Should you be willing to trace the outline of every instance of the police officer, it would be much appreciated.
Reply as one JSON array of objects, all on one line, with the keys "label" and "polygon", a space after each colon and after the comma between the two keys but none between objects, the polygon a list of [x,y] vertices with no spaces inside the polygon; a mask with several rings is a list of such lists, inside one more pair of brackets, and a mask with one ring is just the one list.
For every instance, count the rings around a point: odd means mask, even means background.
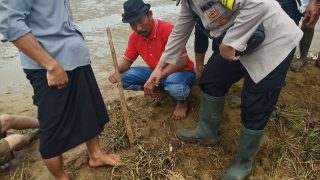
[{"label": "police officer", "polygon": [[[181,2],[181,10],[175,27],[171,34],[164,53],[162,55],[161,59],[148,82],[157,85],[161,76],[162,70],[168,63],[175,64],[178,60],[179,55],[187,42],[195,23],[193,17],[195,13],[200,18],[203,25],[209,32],[213,38],[220,38],[219,53],[211,56],[201,77],[199,85],[202,91],[198,126],[193,129],[179,129],[176,133],[179,138],[186,141],[197,142],[202,142],[214,144],[219,139],[218,130],[220,126],[224,109],[224,97],[231,85],[243,78],[244,82],[241,98],[241,111],[242,126],[236,159],[222,179],[243,179],[248,176],[252,168],[252,163],[256,153],[263,134],[264,129],[275,106],[282,87],[284,86],[286,74],[294,54],[293,50],[300,40],[302,36],[302,32],[297,26],[281,8],[277,1],[261,0],[185,0]],[[261,44],[250,46],[255,43],[253,35],[262,28],[264,38]]]}]

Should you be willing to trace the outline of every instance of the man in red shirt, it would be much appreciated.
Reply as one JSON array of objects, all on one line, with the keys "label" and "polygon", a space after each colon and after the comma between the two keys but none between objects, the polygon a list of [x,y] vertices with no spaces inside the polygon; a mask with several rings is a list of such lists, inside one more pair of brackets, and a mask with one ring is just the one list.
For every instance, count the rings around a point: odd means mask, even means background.
[{"label": "man in red shirt", "polygon": [[[118,65],[122,80],[124,89],[137,91],[140,90],[144,90],[145,94],[148,95],[153,94],[155,88],[163,89],[167,92],[174,98],[177,100],[177,104],[173,114],[173,118],[178,119],[186,117],[187,111],[187,98],[195,79],[195,73],[193,69],[193,64],[190,60],[185,49],[181,54],[177,54],[177,56],[181,56],[181,60],[179,64],[166,66],[158,88],[153,84],[148,86],[144,86],[149,77],[158,63],[163,52],[173,27],[173,25],[167,22],[161,20],[153,19],[152,11],[150,11],[150,4],[146,4],[141,0],[129,0],[124,3],[124,12],[122,21],[125,23],[129,23],[134,32],[130,36],[128,43],[128,46],[124,54],[124,56],[120,61]],[[148,67],[143,66],[135,67],[130,67],[133,63],[139,55],[140,55],[147,65]],[[109,80],[113,83],[116,83],[116,74],[113,69],[109,76]]]}]

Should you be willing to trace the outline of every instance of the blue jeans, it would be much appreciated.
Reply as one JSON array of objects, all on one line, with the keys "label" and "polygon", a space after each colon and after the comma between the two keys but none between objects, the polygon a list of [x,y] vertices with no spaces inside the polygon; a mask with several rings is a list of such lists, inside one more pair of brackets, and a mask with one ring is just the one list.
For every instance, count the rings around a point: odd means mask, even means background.
[{"label": "blue jeans", "polygon": [[[195,80],[195,72],[192,70],[188,71],[181,71],[173,73],[168,76],[160,81],[159,86],[169,93],[169,94],[177,100],[185,100],[188,96],[190,94],[190,90]],[[121,73],[122,82],[123,84],[123,88],[127,90],[133,90],[135,91],[142,90],[145,83],[148,79],[153,71],[153,70],[148,67],[143,67],[139,66],[141,67],[132,67],[128,70],[125,72]]]}]

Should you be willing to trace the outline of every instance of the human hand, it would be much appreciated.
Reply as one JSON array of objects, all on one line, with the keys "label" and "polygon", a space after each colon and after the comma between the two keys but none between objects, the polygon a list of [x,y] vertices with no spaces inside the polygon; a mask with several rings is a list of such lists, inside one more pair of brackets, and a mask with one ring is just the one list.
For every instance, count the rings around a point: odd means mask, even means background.
[{"label": "human hand", "polygon": [[117,75],[115,72],[115,70],[112,70],[109,74],[108,79],[110,82],[114,84],[115,83],[117,83],[118,76]]},{"label": "human hand", "polygon": [[150,77],[146,83],[145,82],[144,89],[144,94],[147,95],[153,95],[154,93],[155,87],[157,86],[154,81],[155,80],[151,80]]},{"label": "human hand", "polygon": [[305,28],[314,28],[319,18],[318,5],[316,0],[311,0],[308,5],[306,10],[305,13],[302,23],[302,27]]},{"label": "human hand", "polygon": [[204,69],[204,65],[198,65],[195,67],[196,79],[199,79],[202,75]]},{"label": "human hand", "polygon": [[220,47],[219,45],[220,55],[225,59],[231,61],[235,61],[239,60],[240,56],[235,56],[236,51],[235,50],[235,49],[230,46],[227,45],[223,43],[221,43]]},{"label": "human hand", "polygon": [[150,95],[154,93],[154,90],[157,85],[158,87],[159,82],[161,78],[162,73],[162,69],[160,68],[156,68],[152,73],[147,81],[144,86],[144,94],[146,95]]},{"label": "human hand", "polygon": [[47,78],[48,86],[53,87],[57,87],[58,89],[62,89],[66,87],[69,81],[68,76],[64,69],[56,62],[54,62],[47,71]]}]

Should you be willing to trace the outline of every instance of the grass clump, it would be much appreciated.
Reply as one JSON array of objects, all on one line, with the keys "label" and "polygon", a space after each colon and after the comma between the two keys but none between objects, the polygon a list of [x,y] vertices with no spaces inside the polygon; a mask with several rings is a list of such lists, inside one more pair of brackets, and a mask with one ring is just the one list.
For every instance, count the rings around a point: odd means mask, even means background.
[{"label": "grass clump", "polygon": [[172,154],[166,149],[162,147],[153,147],[147,142],[138,142],[135,149],[130,157],[125,159],[122,166],[114,167],[112,175],[112,179],[167,179],[167,173],[174,168],[175,164],[175,159],[173,154]]},{"label": "grass clump", "polygon": [[269,133],[275,136],[269,145],[269,151],[278,152],[278,156],[273,166],[272,177],[277,177],[276,173],[280,173],[284,168],[291,173],[288,176],[299,179],[317,179],[320,175],[319,167],[320,163],[320,123],[312,120],[310,107],[295,105],[292,106],[278,107],[274,114],[272,115],[269,129]]}]

